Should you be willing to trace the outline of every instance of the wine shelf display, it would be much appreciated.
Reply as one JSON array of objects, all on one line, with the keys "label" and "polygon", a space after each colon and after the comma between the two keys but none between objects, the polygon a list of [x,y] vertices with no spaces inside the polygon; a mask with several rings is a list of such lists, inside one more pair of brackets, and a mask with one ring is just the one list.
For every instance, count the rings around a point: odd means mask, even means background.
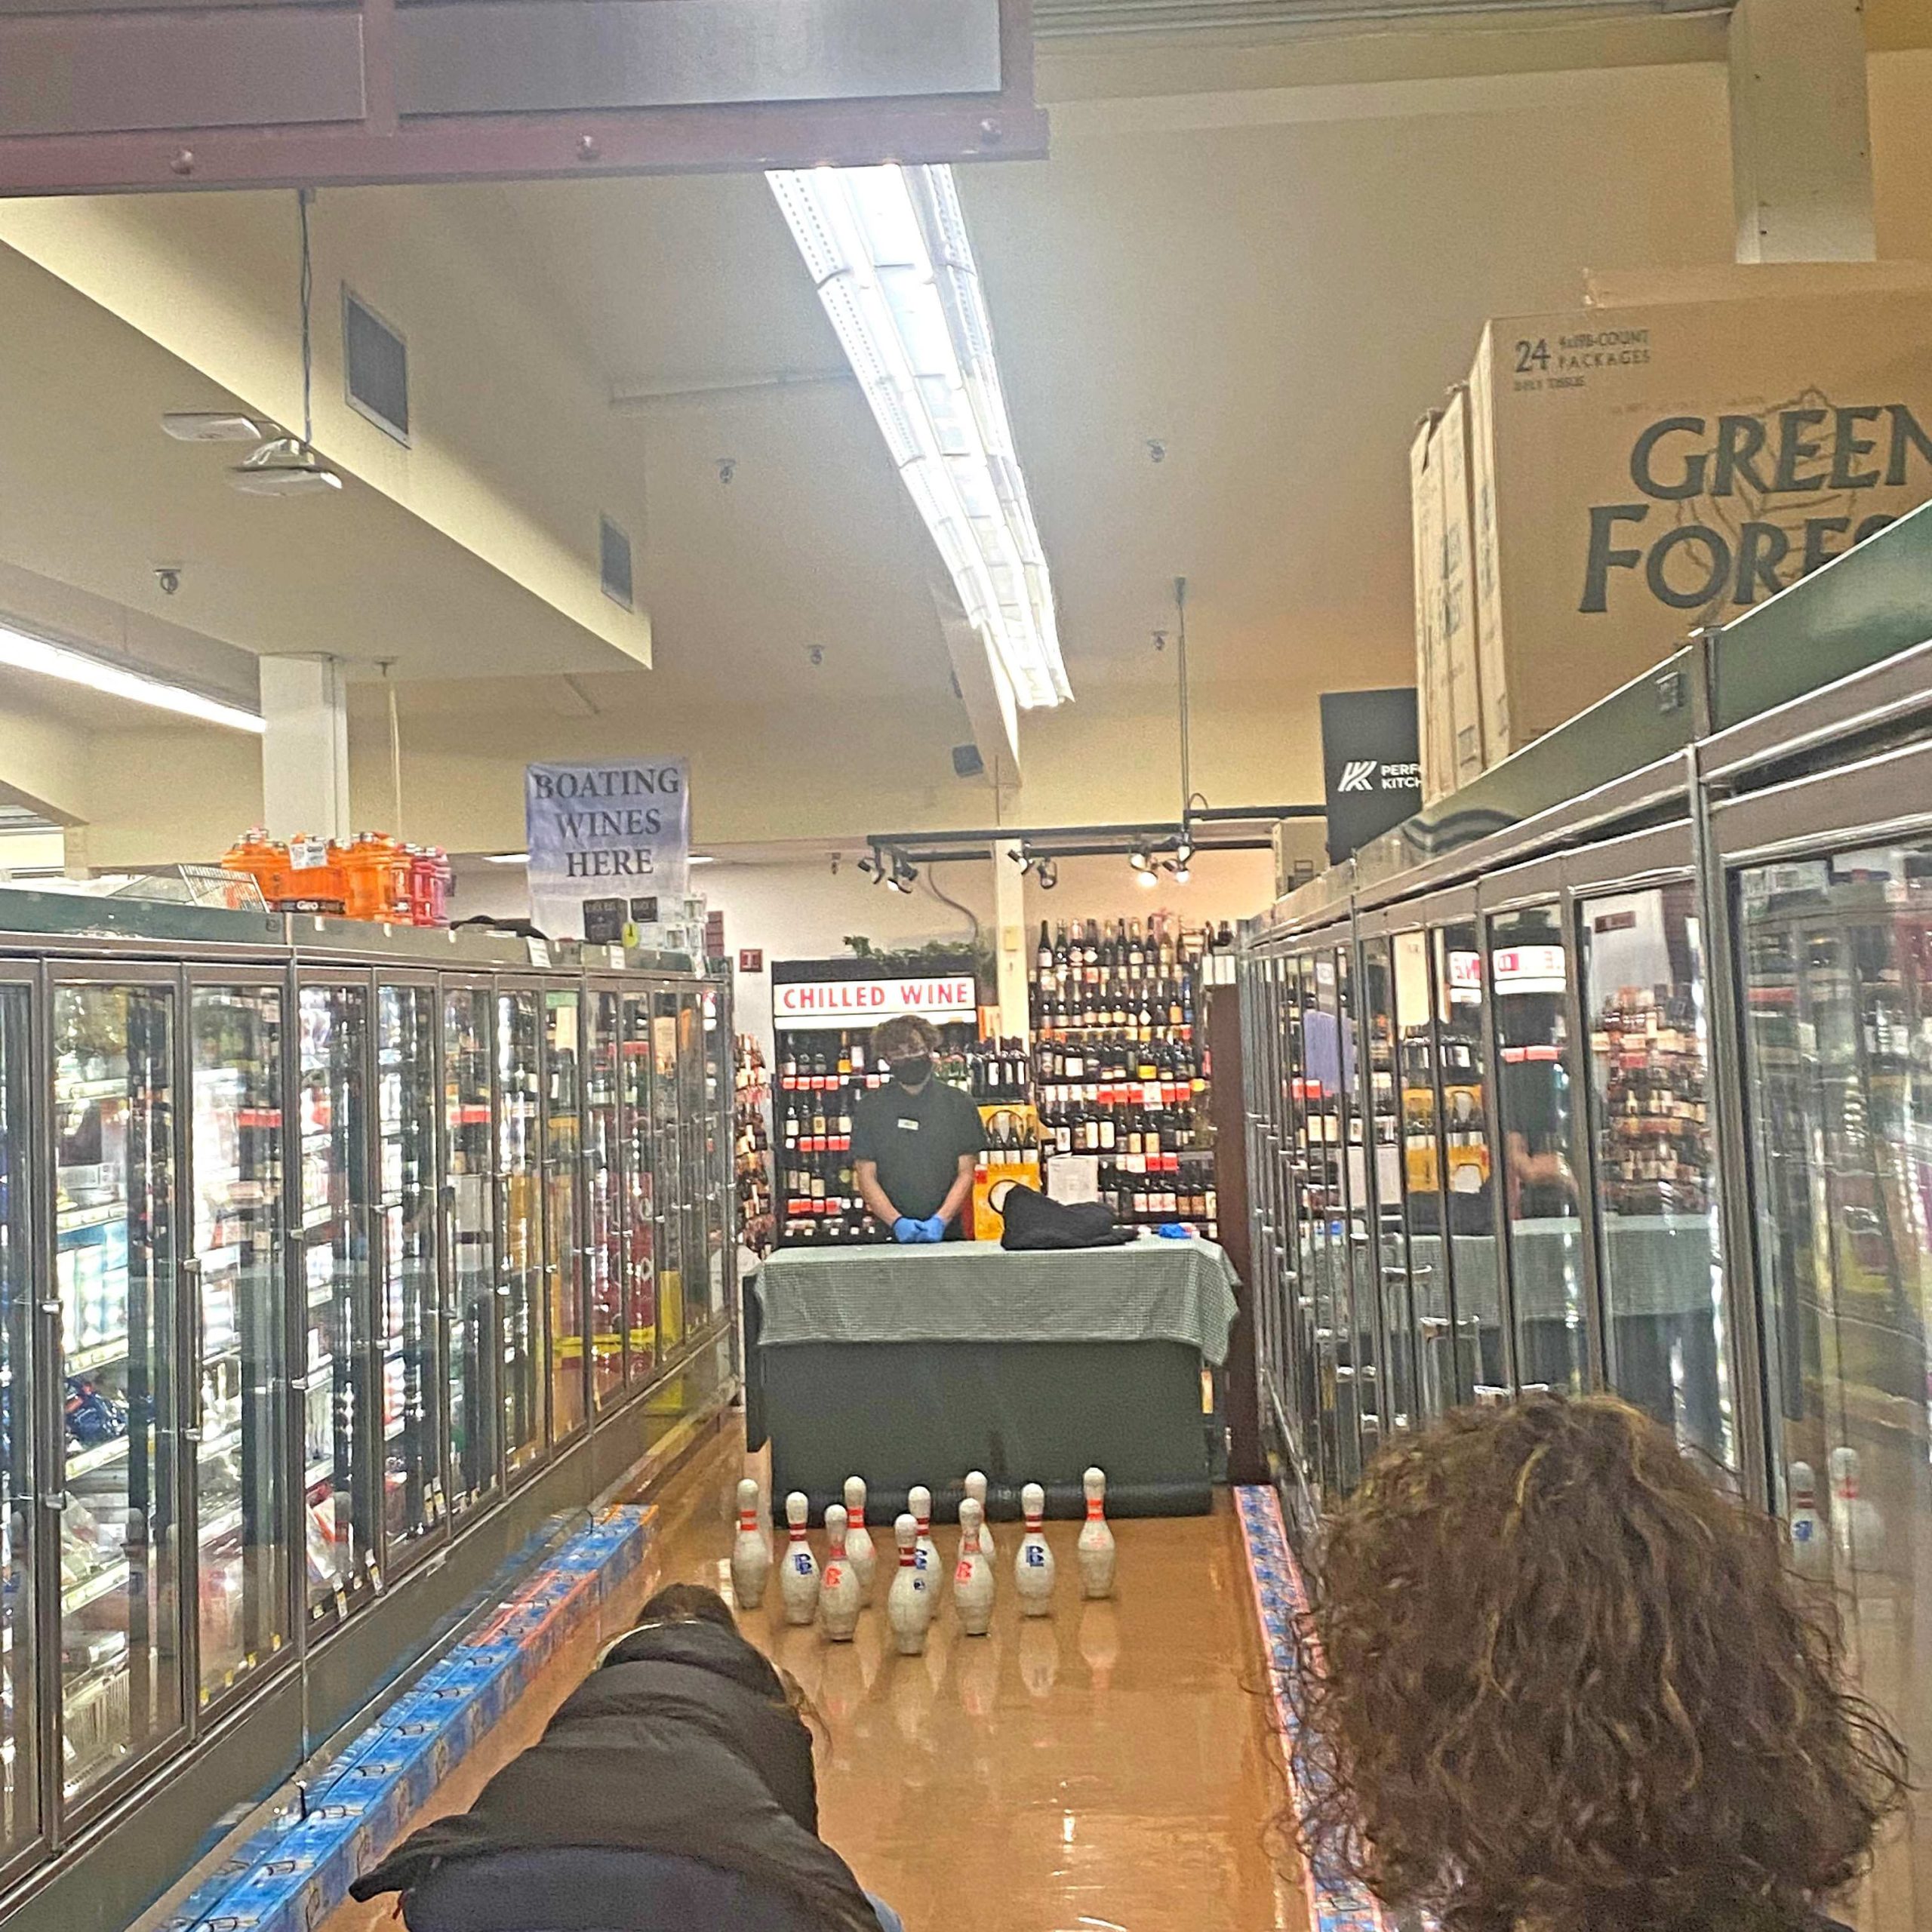
[{"label": "wine shelf display", "polygon": [[1094,1158],[1098,1192],[1124,1225],[1180,1223],[1212,1239],[1219,1232],[1207,1096],[1211,1067],[1196,1032],[1197,1002],[1207,959],[1233,946],[1228,927],[1189,928],[1158,915],[1151,918],[1089,919],[1041,926],[1030,977],[1035,1096],[1047,1154]]}]

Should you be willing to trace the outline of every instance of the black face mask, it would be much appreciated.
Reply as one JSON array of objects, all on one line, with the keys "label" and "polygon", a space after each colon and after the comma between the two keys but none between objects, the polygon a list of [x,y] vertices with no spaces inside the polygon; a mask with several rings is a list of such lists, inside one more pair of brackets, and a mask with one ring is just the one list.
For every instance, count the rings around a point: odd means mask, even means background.
[{"label": "black face mask", "polygon": [[891,1061],[890,1069],[892,1077],[897,1083],[909,1090],[920,1088],[931,1075],[934,1067],[933,1057],[928,1054],[922,1054]]}]

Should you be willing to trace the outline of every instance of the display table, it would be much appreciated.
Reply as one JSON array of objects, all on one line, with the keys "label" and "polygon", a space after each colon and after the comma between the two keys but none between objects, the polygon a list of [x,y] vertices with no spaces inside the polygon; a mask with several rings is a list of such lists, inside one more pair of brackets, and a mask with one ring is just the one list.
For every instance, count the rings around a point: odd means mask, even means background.
[{"label": "display table", "polygon": [[887,1521],[915,1483],[932,1488],[942,1518],[955,1513],[960,1478],[971,1467],[989,1475],[992,1515],[1011,1519],[1025,1482],[1041,1482],[1054,1515],[1079,1514],[1081,1472],[1094,1463],[1108,1472],[1109,1509],[1119,1515],[1204,1513],[1212,1501],[1208,1422],[1202,1411],[1201,1367],[1223,1362],[1235,1308],[1232,1267],[1214,1243],[1149,1238],[1121,1247],[1060,1253],[1008,1253],[990,1244],[786,1250],[769,1257],[747,1291],[747,1420],[752,1446],[771,1441],[774,1506],[792,1489],[807,1493],[816,1522],[853,1473],[867,1479],[871,1522]]}]

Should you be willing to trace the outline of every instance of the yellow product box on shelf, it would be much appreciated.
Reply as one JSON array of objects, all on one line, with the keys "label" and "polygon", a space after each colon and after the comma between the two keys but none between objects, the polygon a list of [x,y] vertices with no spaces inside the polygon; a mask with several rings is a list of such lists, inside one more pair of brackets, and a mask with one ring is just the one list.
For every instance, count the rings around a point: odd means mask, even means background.
[{"label": "yellow product box on shelf", "polygon": [[1037,1109],[1026,1102],[982,1103],[979,1108],[985,1135],[976,1172],[971,1204],[971,1237],[978,1241],[998,1241],[1003,1232],[1004,1220],[998,1204],[1007,1187],[1016,1183],[1038,1189],[1042,1186],[1041,1133]]}]

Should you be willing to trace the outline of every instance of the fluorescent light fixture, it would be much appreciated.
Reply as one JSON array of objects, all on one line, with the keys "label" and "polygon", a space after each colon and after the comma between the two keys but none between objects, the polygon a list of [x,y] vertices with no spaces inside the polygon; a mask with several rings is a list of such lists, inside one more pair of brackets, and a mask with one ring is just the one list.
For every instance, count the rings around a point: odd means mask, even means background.
[{"label": "fluorescent light fixture", "polygon": [[285,497],[328,494],[342,489],[341,478],[323,465],[318,455],[297,438],[283,436],[263,441],[239,464],[229,468],[230,486],[241,493],[263,497]]},{"label": "fluorescent light fixture", "polygon": [[1014,448],[995,361],[990,325],[951,170],[946,166],[886,166],[770,172],[768,178],[895,463],[952,579],[965,611],[1023,708],[1051,707],[1072,696],[1060,649],[1047,566]]},{"label": "fluorescent light fixture", "polygon": [[261,734],[266,729],[263,718],[254,712],[149,675],[110,663],[76,651],[0,626],[0,665],[48,676],[134,702],[230,728]]},{"label": "fluorescent light fixture", "polygon": [[693,866],[707,865],[717,863],[714,855],[693,854],[688,855],[688,864]]}]

